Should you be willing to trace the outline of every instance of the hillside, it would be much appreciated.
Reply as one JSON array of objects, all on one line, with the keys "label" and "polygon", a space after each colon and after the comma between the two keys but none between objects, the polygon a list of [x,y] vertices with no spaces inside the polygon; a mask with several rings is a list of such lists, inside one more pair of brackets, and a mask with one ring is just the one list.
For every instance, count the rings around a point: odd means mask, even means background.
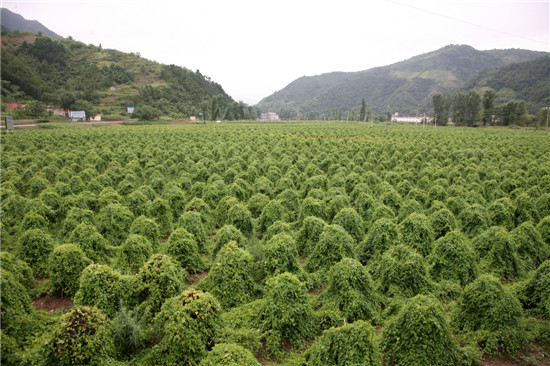
[{"label": "hillside", "polygon": [[165,65],[142,58],[139,54],[125,53],[119,51],[81,43],[71,39],[54,39],[49,37],[8,32],[4,30],[2,36],[2,89],[1,93],[3,102],[24,102],[30,100],[36,100],[43,104],[58,105],[66,109],[85,110],[87,115],[100,114],[117,119],[126,116],[126,107],[133,106],[137,109],[146,106],[159,110],[155,113],[177,118],[185,118],[203,113],[206,119],[248,119],[254,110],[241,102],[237,103],[223,90],[222,86],[203,75],[198,70],[194,72],[186,68],[173,65]]},{"label": "hillside", "polygon": [[30,32],[36,34],[40,33],[43,35],[48,36],[54,38],[63,38],[48,28],[38,21],[34,20],[28,20],[24,18],[24,17],[5,8],[0,8],[1,16],[1,21],[2,29],[7,29],[5,30],[11,31]]},{"label": "hillside", "polygon": [[355,72],[336,72],[313,76],[305,76],[294,81],[285,88],[262,100],[257,106],[262,109],[278,112],[282,117],[304,115],[313,112],[317,114],[333,113],[336,109],[360,111],[362,97],[375,114],[385,113],[387,104],[391,106],[391,110],[405,113],[428,112],[431,107],[431,96],[435,93],[444,93],[458,88],[483,70],[502,66],[512,63],[527,61],[546,55],[546,53],[523,50],[502,50],[480,51],[465,45],[450,45],[438,50],[387,66]]}]

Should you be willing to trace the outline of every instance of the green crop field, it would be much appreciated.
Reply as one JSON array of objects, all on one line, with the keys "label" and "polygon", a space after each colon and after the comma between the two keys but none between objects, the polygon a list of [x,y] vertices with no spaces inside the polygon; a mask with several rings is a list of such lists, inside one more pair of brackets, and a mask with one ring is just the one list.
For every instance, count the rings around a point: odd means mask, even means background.
[{"label": "green crop field", "polygon": [[360,124],[314,123],[310,124],[157,125],[15,131],[1,136],[1,361],[3,365],[229,365],[481,365],[500,357],[510,364],[543,365],[550,359],[550,137],[541,131],[447,128]]}]

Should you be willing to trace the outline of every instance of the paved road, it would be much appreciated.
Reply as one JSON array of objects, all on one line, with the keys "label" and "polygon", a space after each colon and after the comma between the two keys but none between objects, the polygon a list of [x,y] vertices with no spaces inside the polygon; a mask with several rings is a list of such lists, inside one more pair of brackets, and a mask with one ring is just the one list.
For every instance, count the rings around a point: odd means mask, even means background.
[{"label": "paved road", "polygon": [[[90,124],[118,124],[124,122],[122,121],[101,121],[97,122],[77,122],[77,123],[89,125]],[[47,123],[43,123],[39,124],[35,123],[30,123],[28,124],[14,124],[14,128],[29,127],[36,127],[40,125],[47,125]],[[71,122],[51,122],[54,123],[73,123]],[[0,128],[5,128],[5,124],[1,124]]]}]

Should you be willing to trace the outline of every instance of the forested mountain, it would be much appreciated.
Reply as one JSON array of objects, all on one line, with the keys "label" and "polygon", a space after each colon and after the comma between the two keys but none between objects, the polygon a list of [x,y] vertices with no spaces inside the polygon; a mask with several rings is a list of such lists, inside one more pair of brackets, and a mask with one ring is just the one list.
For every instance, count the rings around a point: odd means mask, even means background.
[{"label": "forested mountain", "polygon": [[[257,106],[264,110],[275,111],[284,118],[303,118],[305,114],[315,119],[325,114],[329,118],[337,118],[340,113],[350,110],[358,112],[363,98],[375,114],[384,113],[388,105],[392,106],[390,111],[405,114],[430,111],[432,104],[432,94],[443,93],[459,89],[462,85],[482,71],[515,63],[521,63],[549,54],[542,52],[515,49],[503,50],[479,51],[467,45],[450,45],[438,50],[414,57],[410,59],[387,66],[355,72],[336,72],[313,76],[305,76],[294,81],[283,89],[262,100]],[[532,100],[531,104],[537,104],[538,100]]]},{"label": "forested mountain", "polygon": [[1,21],[2,29],[5,29],[9,31],[29,32],[37,34],[40,33],[47,36],[54,38],[63,38],[57,34],[49,29],[45,26],[36,20],[28,20],[24,18],[24,17],[5,8],[0,8],[1,16]]},{"label": "forested mountain", "polygon": [[173,65],[165,65],[142,58],[139,54],[126,53],[93,45],[86,45],[71,39],[54,39],[49,37],[2,30],[1,78],[3,83],[1,93],[3,102],[28,102],[58,105],[66,109],[84,110],[88,116],[99,113],[117,118],[125,115],[127,106],[135,106],[136,112],[144,108],[158,116],[162,114],[175,118],[185,118],[203,113],[206,119],[239,119],[256,118],[255,110],[242,102],[236,102],[223,90],[222,86],[196,71]]}]

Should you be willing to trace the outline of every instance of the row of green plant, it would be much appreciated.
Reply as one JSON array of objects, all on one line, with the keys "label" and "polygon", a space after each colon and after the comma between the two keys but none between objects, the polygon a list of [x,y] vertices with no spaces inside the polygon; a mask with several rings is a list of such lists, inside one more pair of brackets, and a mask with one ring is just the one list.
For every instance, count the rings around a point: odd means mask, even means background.
[{"label": "row of green plant", "polygon": [[[258,365],[258,358],[289,365],[402,364],[479,365],[482,355],[528,358],[529,352],[548,356],[550,327],[550,165],[546,135],[533,132],[453,129],[375,128],[358,125],[228,125],[224,126],[153,126],[74,130],[22,131],[2,136],[2,362],[9,364],[199,364]],[[73,298],[72,310],[50,314],[32,309],[34,297],[63,295]],[[45,279],[35,289],[35,277]]]}]

